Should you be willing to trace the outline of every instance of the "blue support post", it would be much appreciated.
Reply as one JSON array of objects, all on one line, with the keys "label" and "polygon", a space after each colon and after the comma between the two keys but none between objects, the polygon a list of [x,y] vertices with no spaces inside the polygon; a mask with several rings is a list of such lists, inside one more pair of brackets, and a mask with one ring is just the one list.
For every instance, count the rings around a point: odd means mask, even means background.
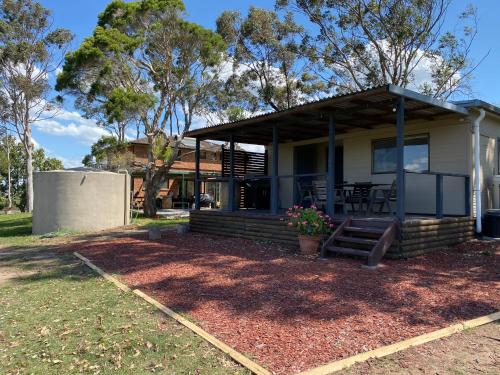
[{"label": "blue support post", "polygon": [[327,199],[326,212],[329,216],[333,217],[335,208],[334,204],[335,196],[335,190],[334,192],[335,184],[335,149],[336,127],[335,121],[333,115],[330,115],[329,118],[328,159],[327,191]]},{"label": "blue support post", "polygon": [[397,199],[397,204],[396,215],[401,224],[405,219],[405,181],[404,158],[404,150],[405,106],[405,102],[404,97],[400,97],[397,101],[396,108],[397,137],[396,140],[396,152],[397,156],[396,171]]},{"label": "blue support post", "polygon": [[436,178],[436,218],[441,219],[443,216],[443,175],[437,173]]},{"label": "blue support post", "polygon": [[279,147],[279,140],[278,129],[276,125],[273,125],[273,133],[272,156],[272,160],[271,183],[271,213],[278,214],[279,208],[279,179],[278,175]]},{"label": "blue support post", "polygon": [[232,212],[236,210],[235,203],[235,195],[234,172],[234,151],[235,147],[234,142],[234,137],[232,134],[230,137],[230,158],[229,162],[230,168],[229,178],[228,191],[229,197],[228,195],[228,200],[229,210],[232,211]]},{"label": "blue support post", "polygon": [[200,182],[201,184],[200,175],[200,139],[196,137],[195,156],[195,184],[194,188],[195,200],[195,209],[198,210],[200,209]]},{"label": "blue support post", "polygon": [[465,215],[467,216],[471,216],[471,181],[470,176],[466,176],[465,179],[464,185],[465,197]]}]

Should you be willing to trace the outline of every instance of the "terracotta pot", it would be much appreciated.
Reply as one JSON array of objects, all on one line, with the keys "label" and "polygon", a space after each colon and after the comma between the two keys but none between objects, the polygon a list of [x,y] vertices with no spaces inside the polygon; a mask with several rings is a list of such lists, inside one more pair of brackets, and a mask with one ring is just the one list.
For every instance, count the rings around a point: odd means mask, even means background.
[{"label": "terracotta pot", "polygon": [[299,235],[299,240],[300,250],[301,254],[308,255],[315,255],[319,252],[318,251],[319,244],[321,240],[321,236],[317,236]]}]

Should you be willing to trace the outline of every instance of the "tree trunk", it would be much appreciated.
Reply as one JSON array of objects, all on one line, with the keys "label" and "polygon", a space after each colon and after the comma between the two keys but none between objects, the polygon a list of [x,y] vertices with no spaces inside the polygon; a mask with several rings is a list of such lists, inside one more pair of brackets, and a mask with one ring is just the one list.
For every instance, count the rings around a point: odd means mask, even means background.
[{"label": "tree trunk", "polygon": [[156,216],[156,198],[157,192],[153,185],[154,169],[156,169],[154,153],[153,152],[153,147],[155,140],[153,136],[148,136],[148,164],[146,168],[146,172],[144,184],[145,186],[144,198],[144,202],[143,207],[145,216],[150,218]]},{"label": "tree trunk", "polygon": [[26,168],[27,172],[26,181],[26,212],[33,212],[33,197],[34,193],[33,188],[33,162],[32,157],[33,147],[30,141],[28,145],[26,150],[27,162]]},{"label": "tree trunk", "polygon": [[12,184],[11,177],[11,169],[10,148],[10,139],[7,138],[7,166],[7,189],[8,209],[12,208],[12,197],[11,188]]}]

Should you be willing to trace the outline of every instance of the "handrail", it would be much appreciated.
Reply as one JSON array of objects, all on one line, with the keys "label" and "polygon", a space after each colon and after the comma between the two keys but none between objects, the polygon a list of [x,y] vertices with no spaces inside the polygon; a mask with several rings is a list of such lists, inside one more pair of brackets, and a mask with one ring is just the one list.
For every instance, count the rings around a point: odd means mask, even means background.
[{"label": "handrail", "polygon": [[459,177],[466,178],[471,176],[466,174],[461,174],[445,172],[424,171],[416,171],[406,170],[405,168],[404,172],[407,173],[412,174],[431,175],[439,175],[451,177]]}]

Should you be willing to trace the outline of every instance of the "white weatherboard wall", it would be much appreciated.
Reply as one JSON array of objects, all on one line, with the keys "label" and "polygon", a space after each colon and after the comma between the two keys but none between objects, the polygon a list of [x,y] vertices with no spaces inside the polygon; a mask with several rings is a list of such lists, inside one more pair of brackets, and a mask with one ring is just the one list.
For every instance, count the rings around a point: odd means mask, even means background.
[{"label": "white weatherboard wall", "polygon": [[[480,143],[481,148],[480,152],[481,158],[481,174],[482,210],[483,214],[489,209],[494,207],[494,191],[493,180],[494,176],[500,174],[498,157],[500,144],[499,145],[500,133],[500,117],[487,113],[485,119],[481,122],[480,129],[481,138]],[[473,137],[470,135],[469,144],[470,149],[474,149]],[[471,160],[470,170],[474,180],[475,180],[475,172],[473,169],[472,162]],[[474,196],[473,203],[475,207],[475,198]]]},{"label": "white weatherboard wall", "polygon": [[[436,121],[406,122],[405,135],[429,134],[430,170],[434,172],[465,174],[471,175],[472,155],[470,120],[457,116],[452,116]],[[385,183],[390,184],[395,178],[395,174],[372,174],[372,140],[396,136],[395,125],[388,125],[382,128],[337,135],[337,144],[343,144],[344,160],[344,179],[350,183],[358,181],[371,181],[375,183]],[[435,176],[408,174],[406,186],[406,209],[407,213],[426,214],[431,214],[435,212]],[[465,182],[463,178],[455,177],[445,177],[443,182],[444,196],[444,215],[462,215],[465,210]],[[321,170],[315,172],[324,172],[324,150],[326,146],[327,138],[322,138],[301,142],[280,144],[279,155],[279,175],[292,175],[294,163],[294,146],[318,143],[318,165]],[[292,204],[293,188],[291,180],[287,179],[280,179],[280,208],[286,208]],[[494,123],[488,129],[499,136],[497,128],[500,123]],[[272,148],[268,147],[270,167],[272,158]]]},{"label": "white weatherboard wall", "polygon": [[41,234],[60,230],[83,231],[93,231],[111,228],[129,224],[130,190],[130,179],[128,175],[108,172],[66,171],[52,171],[48,172],[35,172],[34,177],[34,193],[33,234]]}]

